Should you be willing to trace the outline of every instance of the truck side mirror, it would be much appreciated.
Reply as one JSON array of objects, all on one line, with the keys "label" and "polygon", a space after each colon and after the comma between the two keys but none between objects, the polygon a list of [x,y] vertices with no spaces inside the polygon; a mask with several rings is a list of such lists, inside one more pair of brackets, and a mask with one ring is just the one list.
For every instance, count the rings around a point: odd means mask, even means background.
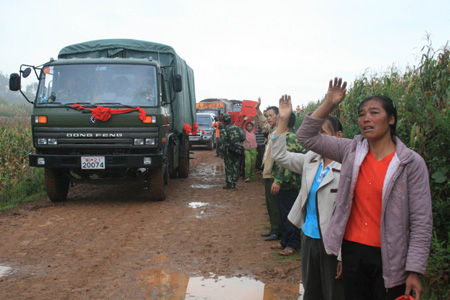
[{"label": "truck side mirror", "polygon": [[31,68],[26,68],[23,72],[23,74],[22,74],[24,78],[26,78],[30,75],[31,71]]},{"label": "truck side mirror", "polygon": [[19,74],[17,73],[13,73],[10,75],[9,84],[9,89],[12,91],[19,91],[21,88],[21,78]]},{"label": "truck side mirror", "polygon": [[173,88],[175,92],[181,92],[182,90],[182,79],[181,75],[177,74],[178,75],[174,75],[173,82]]}]

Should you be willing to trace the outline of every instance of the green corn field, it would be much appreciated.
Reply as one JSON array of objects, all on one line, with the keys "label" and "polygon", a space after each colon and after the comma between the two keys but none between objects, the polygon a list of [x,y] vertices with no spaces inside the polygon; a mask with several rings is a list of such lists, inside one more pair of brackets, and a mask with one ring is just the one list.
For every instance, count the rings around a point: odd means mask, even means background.
[{"label": "green corn field", "polygon": [[28,165],[28,154],[33,151],[30,123],[30,114],[31,108],[23,105],[9,105],[5,100],[0,100],[0,208],[6,208],[27,200],[34,194],[41,194],[44,190],[44,184],[41,170],[33,169]]}]

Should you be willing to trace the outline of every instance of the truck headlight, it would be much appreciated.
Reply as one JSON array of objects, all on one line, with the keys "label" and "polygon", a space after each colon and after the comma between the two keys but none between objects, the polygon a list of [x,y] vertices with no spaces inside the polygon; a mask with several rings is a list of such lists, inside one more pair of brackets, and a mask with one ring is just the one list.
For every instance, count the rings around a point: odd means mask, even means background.
[{"label": "truck headlight", "polygon": [[134,139],[134,145],[139,146],[145,145],[144,144],[144,139]]},{"label": "truck headlight", "polygon": [[48,143],[48,142],[47,138],[38,138],[37,140],[37,144],[40,145],[47,145]]},{"label": "truck headlight", "polygon": [[149,145],[152,146],[156,145],[156,139],[154,138],[149,138],[145,139],[145,145]]},{"label": "truck headlight", "polygon": [[57,145],[58,143],[56,138],[48,138],[48,145]]}]

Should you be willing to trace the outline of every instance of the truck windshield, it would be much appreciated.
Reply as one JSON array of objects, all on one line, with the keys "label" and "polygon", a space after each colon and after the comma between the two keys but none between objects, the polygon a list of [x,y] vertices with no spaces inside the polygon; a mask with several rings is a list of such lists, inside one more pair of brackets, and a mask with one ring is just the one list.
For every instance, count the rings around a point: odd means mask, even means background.
[{"label": "truck windshield", "polygon": [[201,115],[197,115],[197,123],[199,127],[199,128],[206,129],[204,128],[208,129],[212,127],[212,120],[210,116]]},{"label": "truck windshield", "polygon": [[98,105],[158,106],[158,91],[156,67],[147,65],[105,64],[84,64],[82,65],[57,65],[43,68],[40,77],[36,105],[50,105],[61,104],[59,105],[78,103]]}]

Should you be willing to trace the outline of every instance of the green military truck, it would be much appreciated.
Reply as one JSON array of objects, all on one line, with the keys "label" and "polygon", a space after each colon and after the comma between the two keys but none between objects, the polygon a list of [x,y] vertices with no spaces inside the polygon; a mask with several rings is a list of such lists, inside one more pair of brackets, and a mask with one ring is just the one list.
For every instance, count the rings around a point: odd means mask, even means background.
[{"label": "green military truck", "polygon": [[10,74],[10,90],[21,92],[21,80],[34,72],[40,82],[34,101],[27,99],[34,107],[31,119],[33,141],[36,152],[29,155],[30,166],[45,168],[45,181],[47,194],[51,201],[66,201],[70,184],[85,182],[111,184],[141,181],[146,184],[151,198],[159,201],[165,199],[167,186],[170,177],[189,177],[189,140],[185,129],[196,121],[196,109],[193,71],[172,47],[158,43],[127,39],[110,39],[85,42],[64,47],[59,53],[57,61],[53,59],[40,66],[21,65],[19,73]]}]

